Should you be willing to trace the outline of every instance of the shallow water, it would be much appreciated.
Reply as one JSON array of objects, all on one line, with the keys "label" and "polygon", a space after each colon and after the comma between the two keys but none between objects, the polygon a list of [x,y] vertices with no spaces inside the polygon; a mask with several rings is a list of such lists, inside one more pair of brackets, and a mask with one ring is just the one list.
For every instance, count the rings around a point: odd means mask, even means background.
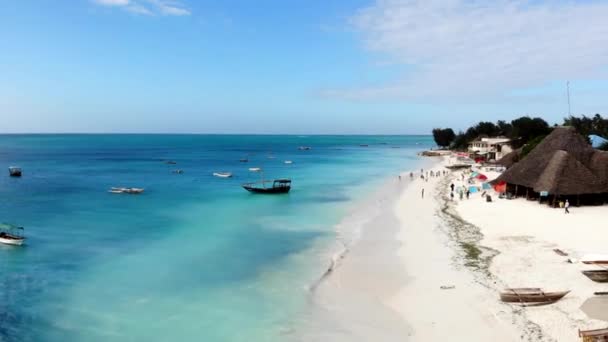
[{"label": "shallow water", "polygon": [[[334,226],[362,196],[399,171],[417,167],[419,161],[414,152],[431,145],[431,137],[408,136],[213,136],[199,135],[2,135],[0,139],[0,168],[16,165],[23,167],[23,178],[0,177],[0,220],[26,226],[27,245],[21,248],[0,245],[0,341],[167,341],[282,341],[292,330],[307,301],[307,286],[317,279],[323,267],[318,260],[335,238]],[[294,187],[289,195],[275,196],[252,195],[240,188],[240,183],[257,179],[257,175],[247,171],[248,167],[263,167],[266,178],[290,177]],[[117,195],[106,192],[112,186],[144,187],[147,191],[140,195]],[[230,179],[214,178],[212,172],[231,171],[235,176]],[[171,174],[172,169],[184,169],[184,174]],[[297,150],[302,145],[313,147],[310,151]],[[164,164],[164,160],[175,160],[177,165]],[[250,158],[248,163],[238,162],[243,157]]]}]

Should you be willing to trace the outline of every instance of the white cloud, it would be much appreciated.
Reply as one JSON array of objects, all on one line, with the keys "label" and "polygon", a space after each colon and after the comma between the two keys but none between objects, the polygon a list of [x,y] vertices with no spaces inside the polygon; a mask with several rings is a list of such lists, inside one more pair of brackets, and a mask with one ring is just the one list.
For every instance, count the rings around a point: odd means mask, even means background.
[{"label": "white cloud", "polygon": [[351,89],[328,90],[325,95],[356,99],[381,98],[400,98],[413,99],[457,97],[474,97],[480,95],[503,95],[514,89],[540,86],[552,81],[595,78],[608,63],[608,3],[602,2],[522,0],[518,1],[444,0],[377,0],[374,4],[357,12],[351,19],[351,23],[364,39],[365,47],[407,70],[389,84]]},{"label": "white cloud", "polygon": [[110,6],[125,6],[129,4],[129,0],[94,0],[94,2],[101,5]]},{"label": "white cloud", "polygon": [[93,0],[94,3],[105,6],[119,7],[129,12],[141,15],[155,15],[178,16],[190,15],[192,13],[183,4],[178,1],[172,0]]}]

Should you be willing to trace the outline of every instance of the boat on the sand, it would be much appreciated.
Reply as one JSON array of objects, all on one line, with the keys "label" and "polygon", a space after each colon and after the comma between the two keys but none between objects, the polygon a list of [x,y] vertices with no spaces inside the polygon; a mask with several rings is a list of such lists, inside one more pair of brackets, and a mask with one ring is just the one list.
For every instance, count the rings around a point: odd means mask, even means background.
[{"label": "boat on the sand", "polygon": [[215,172],[214,171],[213,176],[221,178],[228,178],[232,177],[232,173],[228,172]]},{"label": "boat on the sand", "polygon": [[606,254],[588,254],[583,256],[580,260],[582,263],[587,264],[607,264],[608,266],[608,255]]},{"label": "boat on the sand", "polygon": [[0,223],[0,243],[11,245],[19,246],[23,244],[25,240],[23,233],[24,228],[10,224],[4,223]]},{"label": "boat on the sand", "polygon": [[582,271],[583,274],[593,281],[603,283],[608,282],[608,269],[606,270],[590,270]]},{"label": "boat on the sand", "polygon": [[546,304],[553,303],[559,300],[568,294],[571,291],[545,292],[540,288],[509,288],[500,293],[500,298],[503,302],[510,303],[525,303]]},{"label": "boat on the sand", "polygon": [[608,328],[603,328],[605,329],[585,330],[580,330],[579,328],[579,337],[581,337],[583,342],[605,341],[608,341]]}]

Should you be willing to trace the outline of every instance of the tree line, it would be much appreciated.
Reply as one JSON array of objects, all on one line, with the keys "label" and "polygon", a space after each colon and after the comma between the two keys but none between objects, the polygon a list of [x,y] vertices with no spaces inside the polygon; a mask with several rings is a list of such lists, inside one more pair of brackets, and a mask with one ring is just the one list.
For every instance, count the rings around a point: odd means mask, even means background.
[{"label": "tree line", "polygon": [[[524,148],[528,150],[537,144],[554,129],[544,119],[537,117],[522,116],[509,122],[503,120],[499,120],[495,123],[487,121],[482,121],[470,127],[464,131],[460,131],[456,133],[450,128],[436,128],[432,130],[433,136],[437,145],[443,148],[449,148],[457,150],[462,150],[466,149],[469,143],[479,137],[488,136],[488,137],[499,136],[503,136],[512,140],[512,147],[518,148],[528,145]],[[608,138],[608,118],[603,118],[599,113],[594,116],[590,117],[583,115],[579,117],[571,116],[565,118],[562,125],[574,127],[580,134],[586,137],[592,134]],[[599,148],[608,151],[608,143]]]}]

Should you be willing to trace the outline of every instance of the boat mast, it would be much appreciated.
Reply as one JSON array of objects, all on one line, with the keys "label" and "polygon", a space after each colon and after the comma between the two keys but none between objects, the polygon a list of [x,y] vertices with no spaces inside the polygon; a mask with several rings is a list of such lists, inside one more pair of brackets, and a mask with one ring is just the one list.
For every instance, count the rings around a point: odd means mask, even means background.
[{"label": "boat mast", "polygon": [[569,85],[569,81],[567,81],[567,93],[568,109],[568,115],[571,116],[571,109],[570,94]]}]

